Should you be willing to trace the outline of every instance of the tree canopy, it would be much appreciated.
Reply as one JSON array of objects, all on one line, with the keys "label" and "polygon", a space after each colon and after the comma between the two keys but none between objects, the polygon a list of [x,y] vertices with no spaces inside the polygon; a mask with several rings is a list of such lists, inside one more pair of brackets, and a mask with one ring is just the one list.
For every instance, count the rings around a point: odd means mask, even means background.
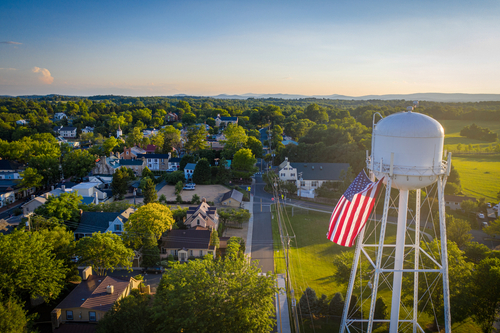
[{"label": "tree canopy", "polygon": [[66,221],[73,221],[75,222],[79,220],[79,210],[78,206],[82,199],[82,197],[75,192],[68,192],[60,194],[59,196],[49,196],[45,204],[39,207],[34,212],[45,217],[54,217],[61,220]]}]

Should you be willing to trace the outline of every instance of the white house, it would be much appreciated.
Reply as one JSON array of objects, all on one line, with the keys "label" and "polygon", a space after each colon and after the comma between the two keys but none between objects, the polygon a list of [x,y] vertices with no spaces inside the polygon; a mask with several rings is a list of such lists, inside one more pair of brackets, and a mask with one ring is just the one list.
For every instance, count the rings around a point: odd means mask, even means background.
[{"label": "white house", "polygon": [[16,124],[21,125],[27,125],[28,123],[29,122],[23,119],[19,120],[18,121],[17,119]]},{"label": "white house", "polygon": [[94,132],[94,128],[92,127],[86,126],[86,127],[82,129],[82,134],[85,133],[85,134],[88,133],[92,133]]},{"label": "white house", "polygon": [[169,168],[168,166],[168,162],[170,157],[170,153],[166,154],[139,154],[137,157],[138,159],[143,158],[146,160],[147,167],[151,170],[161,171],[165,171]]},{"label": "white house", "polygon": [[196,163],[189,163],[185,166],[184,171],[185,175],[185,179],[188,181],[192,181],[192,177],[194,172],[195,166],[196,168]]},{"label": "white house", "polygon": [[168,169],[173,170],[179,170],[180,166],[180,162],[181,158],[170,158],[168,161]]},{"label": "white house", "polygon": [[66,113],[58,112],[60,113],[55,113],[54,116],[54,121],[58,121],[63,119],[68,117],[64,114]]},{"label": "white house", "polygon": [[238,123],[238,117],[221,117],[219,113],[217,117],[215,120],[216,126],[221,127],[225,127],[229,124],[237,125]]},{"label": "white house", "polygon": [[77,134],[77,128],[75,127],[68,127],[60,126],[60,127],[53,128],[55,132],[59,133],[59,135],[65,138],[76,138]]},{"label": "white house", "polygon": [[279,173],[278,173],[280,180],[295,182],[298,189],[298,195],[305,196],[309,196],[314,195],[314,190],[320,187],[325,182],[341,182],[341,172],[347,172],[349,165],[348,163],[290,163],[286,157],[285,161],[278,166]]},{"label": "white house", "polygon": [[0,172],[0,179],[22,179],[22,178],[18,172],[2,172],[4,171]]}]

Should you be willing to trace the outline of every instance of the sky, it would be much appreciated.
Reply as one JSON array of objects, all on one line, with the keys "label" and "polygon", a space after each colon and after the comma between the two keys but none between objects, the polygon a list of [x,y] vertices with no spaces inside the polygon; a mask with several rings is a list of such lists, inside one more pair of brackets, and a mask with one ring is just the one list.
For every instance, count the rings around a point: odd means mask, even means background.
[{"label": "sky", "polygon": [[229,1],[193,0],[161,1],[45,1],[3,0],[0,4],[0,95],[56,94],[86,96],[110,94],[136,96],[168,96],[179,94],[206,96],[253,93],[260,94],[344,95],[353,96],[436,92],[443,93],[500,93],[500,1],[388,1],[384,0],[348,1],[281,1],[277,0]]}]

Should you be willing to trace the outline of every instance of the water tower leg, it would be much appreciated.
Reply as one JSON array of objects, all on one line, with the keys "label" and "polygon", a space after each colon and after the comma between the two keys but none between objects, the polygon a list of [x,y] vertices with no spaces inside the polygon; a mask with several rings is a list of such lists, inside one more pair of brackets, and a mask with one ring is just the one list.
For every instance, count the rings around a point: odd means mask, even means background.
[{"label": "water tower leg", "polygon": [[408,198],[409,190],[400,190],[399,199],[399,206],[397,228],[396,247],[394,263],[393,288],[390,325],[390,333],[397,333],[399,320],[401,294],[402,278],[403,273],[402,272],[404,260],[405,244],[406,226],[408,202]]},{"label": "water tower leg", "polygon": [[445,329],[445,333],[450,333],[451,331],[450,297],[448,273],[448,265],[447,242],[446,230],[445,215],[445,210],[444,189],[446,182],[446,176],[443,182],[443,176],[439,176],[438,179],[439,212],[440,224],[441,255],[442,272],[443,282],[443,301],[444,309]]}]

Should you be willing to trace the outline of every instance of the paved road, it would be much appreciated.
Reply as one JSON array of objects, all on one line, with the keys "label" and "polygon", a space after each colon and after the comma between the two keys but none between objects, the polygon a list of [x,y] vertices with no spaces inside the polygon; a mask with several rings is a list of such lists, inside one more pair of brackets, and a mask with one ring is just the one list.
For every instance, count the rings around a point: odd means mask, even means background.
[{"label": "paved road", "polygon": [[263,272],[274,272],[273,246],[272,231],[270,207],[272,196],[263,190],[264,184],[260,175],[256,175],[255,183],[252,187],[252,194],[254,195],[253,218],[252,256],[252,260],[259,260],[259,265]]}]

